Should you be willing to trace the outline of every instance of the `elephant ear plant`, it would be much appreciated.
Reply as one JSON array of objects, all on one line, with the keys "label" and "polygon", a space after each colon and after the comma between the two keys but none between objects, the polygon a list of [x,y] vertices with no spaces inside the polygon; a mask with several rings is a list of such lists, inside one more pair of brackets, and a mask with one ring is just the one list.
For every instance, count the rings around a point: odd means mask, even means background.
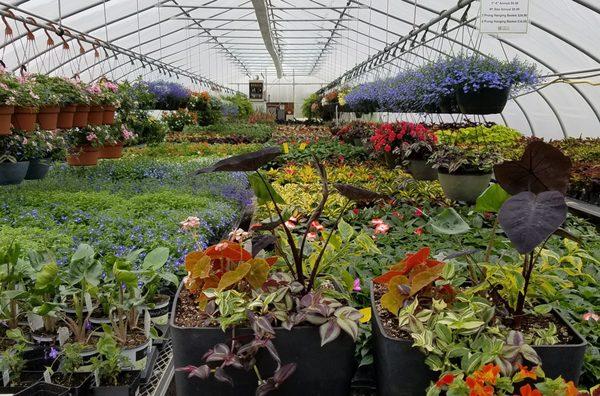
[{"label": "elephant ear plant", "polygon": [[[296,363],[283,363],[272,341],[276,336],[275,325],[289,330],[303,322],[318,326],[322,345],[333,342],[343,331],[356,340],[358,333],[358,320],[363,316],[360,312],[335,299],[346,296],[331,286],[332,282],[319,279],[320,268],[324,260],[326,250],[341,221],[343,214],[351,201],[372,201],[385,197],[371,191],[344,184],[334,184],[334,188],[348,200],[326,236],[319,250],[314,251],[318,244],[307,244],[311,227],[322,213],[330,194],[330,186],[324,166],[315,158],[315,165],[322,179],[322,197],[317,207],[307,220],[306,231],[295,235],[285,223],[289,219],[280,206],[285,203],[258,169],[282,154],[280,147],[271,147],[259,151],[228,158],[197,172],[197,174],[224,171],[255,172],[249,175],[249,181],[259,203],[266,205],[269,213],[276,212],[269,220],[254,229],[268,232],[254,237],[252,253],[242,247],[242,241],[224,241],[201,252],[193,252],[187,255],[185,264],[188,275],[184,280],[184,286],[195,298],[199,305],[202,325],[209,326],[219,324],[222,329],[233,329],[233,339],[230,345],[218,344],[204,355],[205,365],[178,368],[192,377],[207,378],[213,373],[215,379],[232,384],[232,378],[223,370],[227,367],[256,371],[258,379],[257,396],[278,389],[296,370]],[[277,365],[272,377],[263,380],[256,362],[257,353],[262,349],[266,350]],[[248,325],[254,334],[253,340],[243,345],[235,336],[235,325]],[[280,257],[259,257],[260,252],[271,244]]]},{"label": "elephant ear plant", "polygon": [[513,195],[502,204],[498,216],[498,222],[518,252],[524,256],[522,269],[523,287],[518,296],[516,306],[512,313],[513,328],[519,329],[522,324],[527,293],[534,267],[544,246],[551,235],[557,232],[566,219],[568,208],[564,196],[568,186],[571,164],[571,160],[558,149],[541,141],[534,141],[527,146],[522,158],[518,161],[505,162],[494,167],[495,174],[500,186],[509,193]]}]

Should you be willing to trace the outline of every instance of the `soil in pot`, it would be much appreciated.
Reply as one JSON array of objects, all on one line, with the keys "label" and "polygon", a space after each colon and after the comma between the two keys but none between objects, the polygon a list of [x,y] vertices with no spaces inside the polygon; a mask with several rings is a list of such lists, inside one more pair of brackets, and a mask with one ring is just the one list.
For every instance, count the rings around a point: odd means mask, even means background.
[{"label": "soil in pot", "polygon": [[[276,336],[273,342],[284,364],[293,362],[297,364],[296,372],[272,395],[299,396],[309,395],[346,396],[350,394],[350,385],[356,366],[353,355],[354,343],[345,332],[332,342],[321,348],[318,327],[312,326],[299,326],[289,331],[282,328],[275,328]],[[170,321],[170,328],[173,344],[174,367],[183,367],[190,364],[197,365],[202,364],[202,355],[216,344],[230,341],[232,332],[223,333],[220,328],[194,327],[198,325],[198,316],[197,304],[192,296],[182,287],[176,297]],[[235,386],[221,383],[212,378],[203,381],[197,378],[188,379],[185,372],[175,372],[175,378],[178,394],[185,395],[200,394],[226,396],[254,395],[257,384],[256,375],[252,372],[226,368],[227,373],[232,376]],[[276,367],[266,351],[261,350],[257,357],[257,367],[264,376],[271,375]],[[236,337],[252,337],[250,329],[236,328]]]},{"label": "soil in pot", "polygon": [[433,168],[428,164],[426,160],[413,160],[409,160],[408,169],[411,174],[415,180],[420,180],[429,181],[438,180],[438,174],[437,170]]},{"label": "soil in pot", "polygon": [[[39,371],[22,371],[21,375],[19,380],[15,382],[11,382],[8,386],[0,386],[0,394],[14,394],[19,392],[31,386],[41,380],[43,376],[43,372]],[[2,385],[1,381],[0,385]]]},{"label": "soil in pot", "polygon": [[125,345],[121,345],[122,350],[121,354],[128,358],[131,363],[136,370],[141,370],[145,367],[149,350],[151,346],[151,340],[140,330],[136,329],[127,335],[127,341]]},{"label": "soil in pot", "polygon": [[48,130],[53,130],[57,129],[58,116],[60,111],[60,106],[44,106],[39,108],[39,111],[37,115],[37,121],[41,129]]},{"label": "soil in pot", "polygon": [[73,127],[83,127],[87,126],[90,108],[90,106],[86,105],[77,105],[76,110],[73,117]]},{"label": "soil in pot", "polygon": [[27,172],[25,176],[25,180],[40,180],[45,178],[50,168],[49,160],[39,159],[31,159],[29,162],[29,166]]},{"label": "soil in pot", "polygon": [[87,146],[77,146],[71,151],[67,157],[67,161],[70,166],[92,166],[97,165],[99,154],[99,149],[91,146],[85,145]]},{"label": "soil in pot", "polygon": [[507,103],[511,87],[505,89],[483,88],[476,92],[470,92],[466,93],[461,89],[457,90],[456,98],[460,109],[463,114],[497,114],[502,113]]},{"label": "soil in pot", "polygon": [[123,143],[118,143],[114,145],[105,145],[100,147],[99,150],[99,158],[104,159],[117,159],[122,157]]},{"label": "soil in pot", "polygon": [[91,388],[92,394],[96,396],[135,396],[140,383],[140,371],[126,370],[128,371],[122,371],[118,376],[117,381],[119,385],[106,385],[96,386]]},{"label": "soil in pot", "polygon": [[8,135],[12,134],[11,127],[11,122],[12,116],[14,112],[14,106],[0,105],[0,136],[4,135]]},{"label": "soil in pot", "polygon": [[103,119],[103,124],[106,125],[110,125],[114,124],[115,118],[115,114],[116,110],[115,106],[104,106]]},{"label": "soil in pot", "polygon": [[22,130],[26,132],[30,132],[34,130],[37,117],[38,108],[34,107],[15,107],[12,116],[12,123],[15,128]]},{"label": "soil in pot", "polygon": [[57,128],[62,129],[69,129],[73,127],[74,116],[76,111],[77,107],[76,105],[68,105],[61,108],[57,118]]},{"label": "soil in pot", "polygon": [[438,178],[446,197],[452,200],[470,203],[474,203],[479,196],[488,187],[492,177],[492,173],[486,174],[449,174],[443,171],[438,170]]},{"label": "soil in pot", "polygon": [[88,123],[91,125],[102,125],[104,116],[104,110],[102,106],[90,106],[90,109],[88,117]]},{"label": "soil in pot", "polygon": [[0,163],[0,185],[13,185],[20,184],[24,179],[28,171],[29,165],[29,161],[23,161],[14,163],[8,162]]},{"label": "soil in pot", "polygon": [[69,395],[69,388],[55,384],[48,383],[44,382],[39,382],[15,394],[15,396],[63,396]]},{"label": "soil in pot", "polygon": [[69,373],[55,372],[51,377],[51,382],[68,388],[70,389],[70,396],[82,396],[87,395],[91,386],[93,379],[93,375],[89,373]]}]

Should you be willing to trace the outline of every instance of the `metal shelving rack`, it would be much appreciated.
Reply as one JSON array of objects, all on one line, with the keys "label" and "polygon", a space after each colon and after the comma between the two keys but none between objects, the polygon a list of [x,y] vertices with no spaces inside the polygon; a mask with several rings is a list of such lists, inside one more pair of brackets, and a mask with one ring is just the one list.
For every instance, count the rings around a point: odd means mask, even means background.
[{"label": "metal shelving rack", "polygon": [[159,355],[155,364],[152,375],[145,384],[141,385],[139,391],[139,396],[162,396],[166,395],[172,381],[174,374],[172,347],[171,339],[166,339],[163,348],[159,351]]}]

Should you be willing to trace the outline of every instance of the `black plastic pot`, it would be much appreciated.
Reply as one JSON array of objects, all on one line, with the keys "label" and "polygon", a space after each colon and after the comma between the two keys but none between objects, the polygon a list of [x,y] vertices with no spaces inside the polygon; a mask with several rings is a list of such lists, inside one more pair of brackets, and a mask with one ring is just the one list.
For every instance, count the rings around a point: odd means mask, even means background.
[{"label": "black plastic pot", "polygon": [[412,340],[405,340],[388,336],[382,326],[375,304],[375,298],[372,285],[371,284],[372,330],[374,346],[374,359],[376,371],[378,396],[407,396],[424,395],[427,388],[436,376],[425,363],[425,356],[417,349],[412,347]]},{"label": "black plastic pot", "polygon": [[478,91],[465,93],[461,88],[457,90],[456,98],[460,109],[463,114],[497,114],[502,113],[507,103],[510,92],[510,87],[505,89],[483,88]]},{"label": "black plastic pot", "polygon": [[48,160],[38,159],[31,159],[29,162],[29,167],[25,176],[25,180],[40,180],[45,178],[50,168],[50,164]]},{"label": "black plastic pot", "polygon": [[70,389],[69,388],[54,384],[43,382],[38,382],[33,385],[15,394],[15,396],[65,396],[71,394],[69,393]]},{"label": "black plastic pot", "polygon": [[[70,396],[83,396],[88,395],[94,378],[92,374],[86,373],[80,373],[76,372],[71,374],[74,384],[78,384],[80,385],[70,387],[69,392]],[[59,378],[65,377],[63,373],[58,372],[51,375],[51,381],[54,383],[60,382]],[[60,386],[65,386],[64,384]]]},{"label": "black plastic pot", "polygon": [[122,385],[114,386],[98,386],[90,388],[94,396],[135,396],[140,384],[140,371],[122,371],[119,375],[118,382]]},{"label": "black plastic pot", "polygon": [[147,355],[146,365],[141,372],[140,381],[143,385],[149,380],[152,375],[154,367],[158,357],[158,349],[156,346],[152,346],[149,351]]},{"label": "black plastic pot", "polygon": [[554,316],[567,327],[575,341],[575,343],[563,345],[533,346],[540,357],[542,362],[542,368],[547,378],[555,378],[561,376],[567,381],[572,381],[577,385],[581,374],[587,342],[567,320],[557,311],[553,311]]},{"label": "black plastic pot", "polygon": [[445,114],[449,114],[460,113],[460,110],[457,103],[455,94],[453,94],[441,98],[439,105],[440,111]]},{"label": "black plastic pot", "polygon": [[[21,383],[17,386],[7,386],[9,387],[0,386],[0,390],[0,394],[15,394],[24,390],[30,387],[41,380],[43,376],[43,372],[37,371],[23,371],[21,374]],[[3,383],[0,380],[0,385]]]},{"label": "black plastic pot", "polygon": [[0,163],[0,185],[11,185],[20,184],[24,179],[28,169],[29,165],[29,161],[25,161],[21,162],[15,162],[17,163],[6,162]]},{"label": "black plastic pot", "polygon": [[[297,367],[295,372],[278,390],[271,393],[273,395],[298,396],[346,396],[350,394],[351,381],[355,370],[354,349],[354,341],[344,332],[334,341],[321,348],[318,327],[310,326],[299,326],[289,331],[282,328],[276,328],[276,337],[273,341],[283,364],[296,363]],[[225,333],[219,328],[185,328],[175,325],[175,319],[181,286],[175,298],[170,320],[170,327],[173,349],[173,359],[175,368],[203,364],[202,357],[210,348],[219,343],[229,343],[231,339],[231,331]],[[212,377],[206,380],[195,378],[188,379],[186,372],[175,372],[177,396],[213,395],[226,396],[254,396],[257,385],[256,375],[253,371],[247,372],[243,370],[226,368],[226,372],[233,378],[234,387],[216,380]],[[262,350],[257,357],[257,366],[263,377],[270,377],[276,366],[266,351]],[[249,328],[236,328],[235,337],[252,336]]]}]

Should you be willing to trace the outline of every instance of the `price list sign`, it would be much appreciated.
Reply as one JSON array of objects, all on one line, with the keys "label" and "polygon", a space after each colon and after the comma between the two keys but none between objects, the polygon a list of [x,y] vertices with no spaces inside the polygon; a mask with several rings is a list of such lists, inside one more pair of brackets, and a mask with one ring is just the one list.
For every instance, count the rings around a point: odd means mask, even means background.
[{"label": "price list sign", "polygon": [[490,34],[512,33],[521,34],[527,34],[529,23],[529,0],[481,0],[480,27],[480,32]]}]

